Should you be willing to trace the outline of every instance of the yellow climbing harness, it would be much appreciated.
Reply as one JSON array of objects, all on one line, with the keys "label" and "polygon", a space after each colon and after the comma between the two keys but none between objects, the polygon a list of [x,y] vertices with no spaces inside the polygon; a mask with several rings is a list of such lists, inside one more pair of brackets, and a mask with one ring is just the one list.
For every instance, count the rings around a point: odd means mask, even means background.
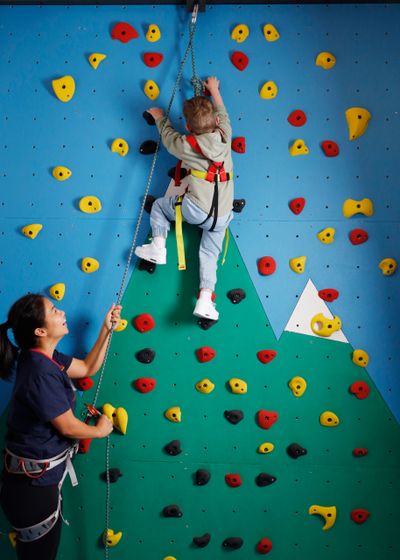
[{"label": "yellow climbing harness", "polygon": [[184,243],[182,229],[182,220],[183,222],[182,213],[182,207],[183,195],[178,197],[178,198],[175,204],[176,219],[175,223],[176,237],[177,246],[178,262],[178,270],[186,270],[186,265]]}]

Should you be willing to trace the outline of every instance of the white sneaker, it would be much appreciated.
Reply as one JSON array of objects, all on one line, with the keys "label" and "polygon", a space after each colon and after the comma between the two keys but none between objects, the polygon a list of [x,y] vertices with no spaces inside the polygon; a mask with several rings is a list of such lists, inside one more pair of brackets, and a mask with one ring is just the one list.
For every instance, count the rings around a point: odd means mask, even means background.
[{"label": "white sneaker", "polygon": [[161,264],[166,264],[166,248],[157,247],[152,241],[152,243],[143,245],[141,246],[137,246],[135,250],[135,255],[147,261],[154,262],[152,263],[163,265]]},{"label": "white sneaker", "polygon": [[209,319],[217,321],[219,317],[219,313],[216,309],[215,305],[211,300],[205,299],[200,297],[197,301],[193,314],[198,317]]}]

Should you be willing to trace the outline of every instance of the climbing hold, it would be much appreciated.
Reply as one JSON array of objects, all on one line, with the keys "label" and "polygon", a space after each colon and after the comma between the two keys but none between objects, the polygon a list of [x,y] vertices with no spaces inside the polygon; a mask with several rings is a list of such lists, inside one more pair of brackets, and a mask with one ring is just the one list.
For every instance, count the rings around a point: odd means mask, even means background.
[{"label": "climbing hold", "polygon": [[349,139],[354,140],[358,138],[364,134],[368,126],[369,121],[371,118],[371,113],[367,109],[363,108],[349,108],[346,112],[346,117],[349,130]]},{"label": "climbing hold", "polygon": [[308,512],[311,515],[319,515],[323,517],[325,521],[325,523],[321,530],[328,530],[334,526],[336,519],[336,506],[327,506],[311,505]]},{"label": "climbing hold", "polygon": [[229,549],[236,550],[241,548],[243,544],[243,539],[239,537],[232,537],[225,539],[222,544],[223,547]]},{"label": "climbing hold", "polygon": [[219,321],[205,318],[198,318],[197,323],[203,330],[207,330],[217,323]]},{"label": "climbing hold", "polygon": [[73,98],[75,91],[75,82],[72,76],[65,76],[58,79],[52,81],[52,86],[55,94],[58,99],[63,102],[69,102]]},{"label": "climbing hold", "polygon": [[205,346],[196,350],[196,355],[199,362],[203,363],[211,361],[216,355],[216,354],[215,350],[207,346]]},{"label": "climbing hold", "polygon": [[374,210],[372,201],[366,197],[365,199],[359,200],[348,199],[344,202],[342,210],[343,214],[347,219],[357,214],[362,214],[369,217],[373,215]]},{"label": "climbing hold", "polygon": [[307,119],[306,114],[302,110],[298,109],[293,111],[292,112],[288,117],[287,119],[289,123],[293,126],[298,127],[302,126],[307,123]]},{"label": "climbing hold", "polygon": [[262,487],[268,486],[276,482],[277,478],[267,473],[260,473],[256,478],[256,482],[257,486]]},{"label": "climbing hold", "polygon": [[225,476],[225,480],[227,485],[234,488],[238,487],[242,485],[242,481],[240,475],[241,474],[226,474]]},{"label": "climbing hold", "polygon": [[368,365],[369,361],[369,356],[367,352],[361,349],[357,349],[353,351],[352,358],[353,363],[354,363],[360,367],[365,367]]},{"label": "climbing hold", "polygon": [[159,96],[160,92],[158,85],[152,80],[148,80],[145,84],[144,89],[145,90],[143,90],[145,94],[149,99],[154,100]]},{"label": "climbing hold", "polygon": [[325,156],[330,157],[337,157],[339,154],[339,147],[337,143],[333,141],[329,140],[328,140],[321,142],[321,146]]},{"label": "climbing hold", "polygon": [[150,214],[151,212],[152,207],[156,199],[153,195],[147,195],[145,199],[144,208],[145,211]]},{"label": "climbing hold", "polygon": [[106,55],[105,54],[97,53],[93,53],[89,55],[88,60],[91,66],[95,69],[97,69],[99,65],[106,57]]},{"label": "climbing hold", "polygon": [[265,364],[270,362],[276,357],[277,353],[275,350],[267,349],[269,350],[262,350],[257,352],[257,357],[261,363]]},{"label": "climbing hold", "polygon": [[270,42],[274,42],[280,38],[280,36],[277,30],[273,24],[265,24],[263,28],[263,33],[266,40]]},{"label": "climbing hold", "polygon": [[144,155],[150,155],[155,153],[157,148],[157,144],[158,143],[153,140],[145,140],[141,145],[139,149],[139,152]]},{"label": "climbing hold", "polygon": [[247,392],[247,383],[244,381],[240,379],[236,378],[231,378],[229,381],[229,385],[232,392],[232,393],[237,394],[246,394]]},{"label": "climbing hold", "polygon": [[23,235],[31,239],[35,239],[39,232],[42,230],[43,226],[42,224],[30,224],[25,226],[24,226],[21,231],[22,231]]},{"label": "climbing hold", "polygon": [[349,234],[349,238],[351,242],[353,245],[357,245],[365,243],[368,239],[369,238],[368,234],[365,230],[361,229],[353,229]]},{"label": "climbing hold", "polygon": [[172,422],[177,423],[181,422],[181,409],[177,405],[166,410],[164,414],[167,419]]},{"label": "climbing hold", "polygon": [[237,153],[241,153],[241,154],[246,152],[246,141],[245,137],[241,136],[242,137],[237,137],[232,140],[231,147],[233,151]]},{"label": "climbing hold", "polygon": [[164,449],[168,455],[172,456],[176,456],[180,454],[182,452],[180,440],[174,440],[164,446]]},{"label": "climbing hold", "polygon": [[362,457],[368,454],[368,450],[365,448],[355,448],[354,450],[353,448],[352,454],[356,457]]},{"label": "climbing hold", "polygon": [[233,212],[237,213],[241,213],[246,204],[246,203],[245,199],[234,199],[233,204]]},{"label": "climbing hold", "polygon": [[62,300],[65,294],[65,284],[63,283],[59,283],[55,284],[49,288],[49,293],[52,298],[58,301]]},{"label": "climbing hold", "polygon": [[108,528],[110,529],[104,531],[103,536],[103,541],[104,545],[109,547],[113,547],[117,545],[121,539],[122,535],[122,532],[114,533],[113,529]]},{"label": "climbing hold", "polygon": [[82,271],[86,273],[91,273],[95,272],[99,269],[100,265],[99,261],[93,258],[89,257],[86,257],[82,259],[81,266]]},{"label": "climbing hold", "polygon": [[207,484],[211,478],[211,475],[209,471],[205,469],[198,469],[195,474],[195,484],[199,486],[203,486]]},{"label": "climbing hold", "polygon": [[244,290],[240,288],[236,288],[238,289],[233,289],[228,292],[227,296],[233,304],[237,304],[241,302],[246,296],[246,294]]},{"label": "climbing hold", "polygon": [[138,32],[129,24],[125,22],[118,22],[113,28],[111,32],[111,36],[113,40],[118,40],[123,43],[127,43],[133,39],[138,38],[139,36]]},{"label": "climbing hold", "polygon": [[304,393],[307,387],[307,383],[306,383],[305,379],[299,376],[295,376],[290,380],[288,384],[292,392],[295,397],[301,397]]},{"label": "climbing hold", "polygon": [[300,197],[293,199],[289,202],[289,207],[291,210],[295,215],[299,215],[302,211],[304,209],[305,203],[306,202],[304,198]]},{"label": "climbing hold", "polygon": [[124,158],[127,154],[129,150],[129,146],[127,142],[123,139],[121,138],[117,138],[112,142],[111,147],[111,151],[115,153],[117,153]]},{"label": "climbing hold", "polygon": [[273,257],[269,256],[264,256],[259,259],[257,263],[259,273],[263,275],[270,275],[274,273],[276,269],[276,263]]},{"label": "climbing hold", "polygon": [[[188,171],[186,168],[182,167],[181,167],[178,174],[178,178],[181,180],[187,176],[188,175]],[[172,167],[168,170],[168,176],[173,179],[175,179],[176,173],[176,166]]]},{"label": "climbing hold", "polygon": [[264,410],[260,410],[257,414],[257,421],[259,426],[263,429],[269,429],[278,419],[278,413],[276,412]]},{"label": "climbing hold", "polygon": [[303,139],[298,139],[290,146],[289,151],[291,156],[307,155],[309,152],[309,150],[305,143]]},{"label": "climbing hold", "polygon": [[244,417],[244,413],[240,410],[225,410],[224,413],[225,418],[231,423],[235,425],[241,421]]},{"label": "climbing hold", "polygon": [[319,53],[316,59],[316,65],[321,67],[324,69],[331,69],[336,63],[336,59],[334,55],[328,52],[322,52],[320,53]]},{"label": "climbing hold", "polygon": [[[153,126],[155,125],[155,120],[153,116],[146,110],[142,113],[143,118],[144,118],[148,125]],[[147,195],[150,196],[152,195]],[[173,169],[175,169],[174,167]]]},{"label": "climbing hold", "polygon": [[299,457],[307,454],[307,450],[298,444],[296,443],[291,443],[287,448],[287,452],[290,457],[294,459],[300,458]]},{"label": "climbing hold", "polygon": [[240,25],[236,25],[232,31],[231,36],[232,39],[239,43],[244,42],[247,38],[249,34],[249,29],[247,25],[243,24],[238,24]]},{"label": "climbing hold", "polygon": [[84,377],[86,378],[81,378],[76,380],[76,385],[80,391],[85,391],[89,390],[93,387],[94,383],[93,379],[90,377]]},{"label": "climbing hold", "polygon": [[119,332],[124,331],[128,324],[128,321],[124,319],[120,319],[118,326],[116,328],[115,327],[113,332]]},{"label": "climbing hold", "polygon": [[10,531],[8,534],[9,540],[13,548],[15,548],[17,543],[17,532],[15,531]]},{"label": "climbing hold", "polygon": [[321,242],[325,244],[329,244],[333,242],[335,233],[335,228],[329,227],[328,227],[323,230],[318,233],[317,232],[317,237]]},{"label": "climbing hold", "polygon": [[331,302],[337,299],[339,295],[339,293],[336,289],[330,288],[327,289],[319,290],[318,294],[320,298],[326,301]]},{"label": "climbing hold", "polygon": [[171,556],[167,556],[166,558],[165,556],[163,560],[177,560],[176,558]]},{"label": "climbing hold", "polygon": [[246,54],[240,51],[234,51],[231,56],[230,59],[233,65],[240,71],[242,71],[248,66],[249,60]]},{"label": "climbing hold", "polygon": [[329,427],[333,427],[338,426],[340,422],[338,416],[334,413],[330,411],[326,411],[320,414],[320,423],[322,426]]},{"label": "climbing hold", "polygon": [[154,319],[150,314],[144,313],[135,318],[133,322],[134,326],[139,332],[143,333],[147,332],[151,330],[155,327],[155,323]]},{"label": "climbing hold", "polygon": [[264,443],[262,443],[258,448],[258,452],[262,454],[266,454],[270,453],[274,450],[274,446],[272,443],[266,442]]},{"label": "climbing hold", "polygon": [[139,264],[138,266],[139,270],[148,272],[149,274],[153,274],[156,269],[157,265],[156,264],[149,261],[147,261],[143,259],[139,259]]},{"label": "climbing hold", "polygon": [[272,549],[272,541],[271,541],[267,538],[263,538],[258,542],[256,547],[256,551],[261,554],[265,554],[269,553]]},{"label": "climbing hold", "polygon": [[370,516],[370,512],[367,510],[362,508],[358,508],[351,511],[351,518],[355,523],[360,524],[364,523],[368,518]]},{"label": "climbing hold", "polygon": [[155,387],[156,385],[156,380],[153,378],[148,378],[143,377],[139,378],[134,381],[134,385],[138,392],[145,393],[151,392]]},{"label": "climbing hold", "polygon": [[203,379],[196,384],[196,389],[200,392],[205,394],[209,394],[210,393],[214,390],[215,386],[209,379]]},{"label": "climbing hold", "polygon": [[109,419],[113,424],[115,428],[125,435],[127,430],[128,418],[128,414],[126,410],[122,407],[114,408],[111,404],[107,403],[103,405],[103,412]]},{"label": "climbing hold", "polygon": [[161,33],[159,27],[155,24],[150,24],[147,31],[146,35],[146,39],[150,42],[154,42],[158,41],[161,37]]},{"label": "climbing hold", "polygon": [[82,212],[87,213],[95,213],[100,212],[102,208],[101,201],[96,196],[92,196],[88,196],[82,197],[79,202],[79,208]]},{"label": "climbing hold", "polygon": [[71,170],[63,166],[55,166],[57,167],[53,168],[52,173],[53,177],[57,180],[62,181],[66,180],[70,178],[72,174]]},{"label": "climbing hold", "polygon": [[379,267],[382,271],[385,276],[388,276],[393,275],[397,268],[397,262],[392,258],[385,258],[379,263]]},{"label": "climbing hold", "polygon": [[179,518],[183,516],[183,514],[179,506],[175,505],[171,505],[164,507],[163,512],[164,517],[170,517]]},{"label": "climbing hold", "polygon": [[[108,472],[109,473],[109,477],[110,483],[114,483],[117,482],[119,478],[123,476],[123,475],[119,468],[110,468]],[[105,471],[102,475],[102,479],[106,481],[107,479],[107,471]]]},{"label": "climbing hold", "polygon": [[336,316],[332,319],[326,318],[321,312],[312,318],[311,323],[311,328],[314,334],[324,337],[329,337],[335,332],[340,330],[342,325],[340,318]]},{"label": "climbing hold", "polygon": [[368,397],[370,390],[369,386],[366,382],[362,381],[357,381],[350,385],[349,391],[357,397],[358,399],[362,400]]},{"label": "climbing hold", "polygon": [[92,438],[87,438],[79,440],[79,444],[78,451],[80,454],[86,454],[89,452],[89,448],[92,441]]},{"label": "climbing hold", "polygon": [[212,536],[208,533],[205,534],[199,537],[194,537],[193,539],[193,543],[200,548],[204,548],[205,547],[209,544],[211,537]]},{"label": "climbing hold", "polygon": [[145,52],[143,56],[143,60],[146,66],[153,68],[157,66],[162,62],[164,57],[162,53],[152,52]]},{"label": "climbing hold", "polygon": [[260,97],[263,99],[272,99],[276,97],[278,92],[278,88],[276,84],[272,81],[267,81],[262,87],[260,91]]},{"label": "climbing hold", "polygon": [[305,256],[300,256],[302,257],[298,257],[290,259],[289,262],[290,268],[295,272],[301,275],[304,271],[307,257]]}]

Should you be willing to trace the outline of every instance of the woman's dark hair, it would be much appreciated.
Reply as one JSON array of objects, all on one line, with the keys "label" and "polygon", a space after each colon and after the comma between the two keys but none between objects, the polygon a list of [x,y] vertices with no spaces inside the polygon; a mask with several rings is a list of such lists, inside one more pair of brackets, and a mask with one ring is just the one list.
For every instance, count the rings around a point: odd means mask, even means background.
[{"label": "woman's dark hair", "polygon": [[[27,294],[16,301],[9,310],[7,321],[0,325],[0,379],[9,380],[11,376],[13,365],[18,353],[18,349],[22,350],[32,348],[36,346],[38,337],[34,334],[35,328],[45,327],[45,315],[44,296],[37,294]],[[8,329],[12,330],[17,347],[10,341],[7,334]]]}]

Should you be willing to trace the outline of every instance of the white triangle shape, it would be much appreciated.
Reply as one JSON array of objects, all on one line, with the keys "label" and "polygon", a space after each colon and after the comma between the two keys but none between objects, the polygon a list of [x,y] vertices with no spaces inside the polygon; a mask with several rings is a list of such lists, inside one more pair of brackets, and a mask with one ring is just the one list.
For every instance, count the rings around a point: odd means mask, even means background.
[{"label": "white triangle shape", "polygon": [[285,328],[284,331],[289,332],[293,332],[299,334],[304,334],[319,338],[349,343],[342,330],[336,331],[329,337],[321,337],[315,334],[311,329],[310,323],[312,318],[319,313],[321,313],[328,318],[332,320],[333,316],[325,302],[318,296],[318,291],[312,281],[309,279]]}]

